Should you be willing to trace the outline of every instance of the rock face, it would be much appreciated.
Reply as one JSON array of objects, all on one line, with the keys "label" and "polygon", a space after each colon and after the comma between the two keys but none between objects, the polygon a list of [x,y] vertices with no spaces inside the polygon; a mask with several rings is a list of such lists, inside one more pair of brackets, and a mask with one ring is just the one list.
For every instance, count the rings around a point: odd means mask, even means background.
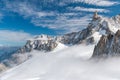
[{"label": "rock face", "polygon": [[93,20],[95,20],[99,18],[97,11],[96,10],[93,16]]},{"label": "rock face", "polygon": [[0,67],[0,72],[2,72],[8,69],[7,68],[4,64],[2,64],[1,62]]},{"label": "rock face", "polygon": [[38,36],[33,39],[27,41],[26,45],[19,50],[18,49],[18,53],[22,53],[29,52],[33,50],[47,51],[51,51],[52,50],[58,45],[56,39],[55,41],[54,37],[51,37],[47,35],[42,35]]},{"label": "rock face", "polygon": [[[93,36],[94,34],[95,33],[101,31],[99,30],[104,30],[100,27],[102,27],[102,23],[101,22],[102,18],[101,17],[97,17],[99,18],[94,19],[89,23],[87,28],[82,30],[83,31],[75,32],[63,35],[62,37],[61,35],[61,40],[59,41],[65,44],[74,44],[72,45],[84,43],[90,44],[95,42],[95,37],[97,36]],[[98,36],[101,34],[96,35]]]},{"label": "rock face", "polygon": [[107,36],[102,36],[98,44],[95,46],[93,54],[93,57],[103,57],[116,56],[120,55],[120,30],[119,30],[115,33],[117,34],[112,35],[114,34],[110,34]]},{"label": "rock face", "polygon": [[[63,35],[59,41],[65,44],[74,44],[72,45],[76,44],[85,43],[89,44],[94,43],[99,41],[99,39],[96,40],[96,37],[96,36],[100,36],[98,37],[97,38],[99,38],[103,35],[114,34],[117,32],[118,29],[119,31],[120,27],[120,15],[118,15],[114,17],[110,18],[106,18],[98,15],[97,12],[95,12],[92,19],[90,23],[89,23],[87,28],[82,30],[83,31],[75,32]],[[96,34],[97,31],[98,35],[97,35],[93,35]]]}]

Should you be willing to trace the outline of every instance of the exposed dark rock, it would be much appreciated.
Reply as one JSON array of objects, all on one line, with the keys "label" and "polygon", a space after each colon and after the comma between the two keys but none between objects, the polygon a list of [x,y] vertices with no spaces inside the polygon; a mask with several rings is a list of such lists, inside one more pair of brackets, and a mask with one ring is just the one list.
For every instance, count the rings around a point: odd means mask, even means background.
[{"label": "exposed dark rock", "polygon": [[120,55],[120,30],[119,30],[115,33],[117,34],[112,35],[112,34],[107,35],[109,36],[102,36],[98,44],[95,46],[93,54],[93,57],[103,57],[116,56]]},{"label": "exposed dark rock", "polygon": [[54,37],[51,37],[47,35],[41,35],[33,39],[27,41],[26,45],[20,49],[17,53],[22,53],[29,52],[33,50],[46,51],[50,51],[54,49],[58,44]]},{"label": "exposed dark rock", "polygon": [[0,65],[0,72],[2,72],[8,69],[2,62]]}]

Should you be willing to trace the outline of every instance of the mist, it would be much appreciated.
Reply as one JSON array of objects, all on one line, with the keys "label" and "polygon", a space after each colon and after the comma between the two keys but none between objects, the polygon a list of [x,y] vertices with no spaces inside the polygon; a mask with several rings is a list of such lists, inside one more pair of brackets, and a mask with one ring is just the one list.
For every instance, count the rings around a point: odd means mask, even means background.
[{"label": "mist", "polygon": [[92,55],[94,47],[94,45],[88,45],[90,46],[82,45],[78,45],[80,46],[76,46],[70,47],[64,46],[56,48],[54,51],[46,53],[42,52],[36,51],[31,52],[32,55],[33,53],[33,57],[27,61],[1,74],[0,80],[120,80],[120,58],[110,58],[102,60],[98,60],[90,59]]}]

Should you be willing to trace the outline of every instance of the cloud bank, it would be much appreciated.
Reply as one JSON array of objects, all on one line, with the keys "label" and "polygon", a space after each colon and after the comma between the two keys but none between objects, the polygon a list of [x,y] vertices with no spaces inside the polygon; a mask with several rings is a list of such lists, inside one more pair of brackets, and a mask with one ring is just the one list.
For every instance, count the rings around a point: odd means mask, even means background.
[{"label": "cloud bank", "polygon": [[60,50],[54,51],[56,52],[44,53],[35,51],[30,54],[33,54],[33,58],[32,58],[29,60],[18,66],[13,68],[14,69],[9,70],[1,75],[0,79],[3,80],[119,80],[120,78],[119,73],[120,75],[120,59],[118,58],[111,58],[104,60],[97,61],[91,60],[87,60],[91,57],[93,49],[94,49],[94,45],[88,45],[90,46],[82,45],[78,45],[80,46],[76,46],[68,48],[64,48]]},{"label": "cloud bank", "polygon": [[[16,31],[6,30],[0,30],[0,44],[3,44],[5,46],[14,45],[19,46],[23,44],[21,43],[27,42],[25,41],[33,36],[31,34],[20,31]],[[13,45],[13,43],[14,43],[14,44]]]}]

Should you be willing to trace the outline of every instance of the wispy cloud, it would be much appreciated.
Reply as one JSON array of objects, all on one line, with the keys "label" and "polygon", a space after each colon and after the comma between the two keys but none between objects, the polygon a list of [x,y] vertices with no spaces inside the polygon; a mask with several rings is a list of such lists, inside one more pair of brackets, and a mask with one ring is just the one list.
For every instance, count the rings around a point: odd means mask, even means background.
[{"label": "wispy cloud", "polygon": [[19,32],[17,31],[4,30],[0,30],[0,41],[10,41],[15,42],[13,41],[20,42],[25,41],[27,39],[31,38],[33,36],[31,34],[20,31]]},{"label": "wispy cloud", "polygon": [[[30,19],[31,23],[32,23],[36,26],[43,27],[45,27],[56,30],[63,30],[67,32],[69,32],[77,30],[82,30],[80,29],[84,26],[85,28],[89,22],[91,15],[87,15],[87,14],[84,15],[81,13],[86,12],[93,12],[97,10],[99,12],[104,13],[109,12],[109,10],[105,8],[103,9],[102,7],[110,6],[114,5],[119,4],[119,3],[115,1],[101,0],[60,0],[62,1],[54,0],[47,0],[31,1],[33,2],[29,1],[29,2],[26,0],[22,2],[23,1],[15,0],[14,2],[12,1],[4,0],[5,8],[6,10],[17,13],[25,18],[26,18]],[[64,9],[63,10],[63,6],[67,5],[67,3],[76,3],[76,2],[88,4],[98,6],[103,6],[100,8],[95,8],[91,7],[91,8],[84,7],[79,6],[74,8],[70,6],[64,7]],[[36,3],[36,1],[39,4],[38,6]],[[62,6],[62,11],[61,11],[60,7],[61,8]],[[78,16],[81,15],[82,15],[82,17]],[[80,12],[75,12],[78,11]]]},{"label": "wispy cloud", "polygon": [[93,12],[97,11],[102,13],[106,13],[110,11],[109,10],[98,8],[90,8],[78,7],[72,8],[74,7],[69,7],[68,9],[75,11],[82,11],[89,12]]},{"label": "wispy cloud", "polygon": [[100,6],[111,6],[119,4],[119,2],[106,0],[71,0],[74,2],[80,2],[93,5]]},{"label": "wispy cloud", "polygon": [[[29,18],[31,19],[31,23],[32,23],[36,26],[43,27],[47,27],[51,29],[58,30],[62,30],[66,32],[70,32],[80,30],[83,28],[81,27],[86,27],[87,23],[89,22],[90,16],[85,16],[85,15],[81,17],[78,16],[83,14],[81,13],[70,12],[66,13],[62,12],[64,13],[59,13],[55,11],[44,11],[36,9],[36,7],[29,5],[28,5],[25,3],[19,3],[16,7],[16,3],[9,4],[11,3],[7,2],[6,3],[6,7],[11,11],[16,12],[23,16],[25,18]],[[48,17],[53,17],[51,18],[46,18]]]},{"label": "wispy cloud", "polygon": [[[27,2],[14,2],[12,3],[7,1],[5,2],[6,8],[7,9],[10,11],[16,12],[25,17],[41,17],[54,15],[54,13],[50,12],[48,12],[50,13],[39,10],[37,10],[37,8],[31,5],[28,5]],[[17,5],[16,6],[16,4],[17,4]]]},{"label": "wispy cloud", "polygon": [[[80,17],[68,18],[65,16],[58,16],[57,19],[53,20],[42,20],[44,21],[37,19],[33,19],[32,22],[33,23],[37,26],[42,26],[46,27],[46,26],[52,29],[59,30],[64,30],[66,32],[70,32],[77,31],[81,30],[87,26],[90,20],[91,15],[87,15],[89,16],[85,16],[78,18]],[[46,23],[41,23],[44,22]]]}]

